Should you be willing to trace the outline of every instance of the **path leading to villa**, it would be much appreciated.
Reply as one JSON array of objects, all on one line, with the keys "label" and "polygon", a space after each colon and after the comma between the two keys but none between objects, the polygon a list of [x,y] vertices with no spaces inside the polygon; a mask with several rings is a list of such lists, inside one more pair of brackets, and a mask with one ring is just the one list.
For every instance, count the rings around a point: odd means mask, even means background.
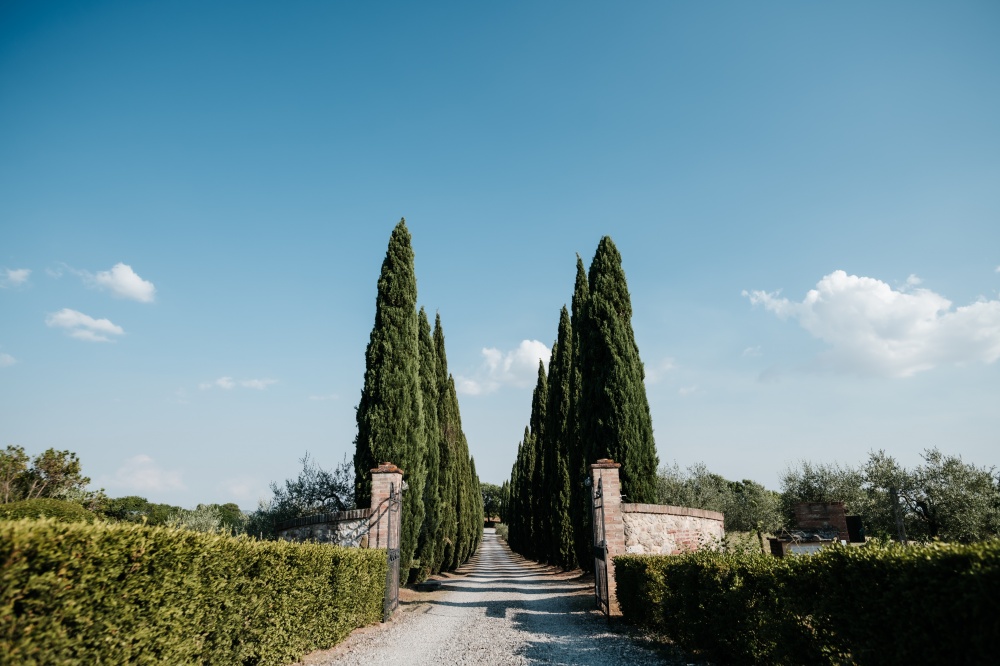
[{"label": "path leading to villa", "polygon": [[441,589],[431,592],[402,591],[400,609],[389,623],[357,631],[335,649],[310,655],[302,662],[309,666],[394,664],[448,666],[479,664],[498,665],[555,664],[618,666],[640,666],[665,663],[664,656],[642,646],[627,636],[610,630],[607,620],[596,612],[591,583],[574,574],[561,573],[518,557],[488,529],[478,554],[455,575],[444,579]]}]

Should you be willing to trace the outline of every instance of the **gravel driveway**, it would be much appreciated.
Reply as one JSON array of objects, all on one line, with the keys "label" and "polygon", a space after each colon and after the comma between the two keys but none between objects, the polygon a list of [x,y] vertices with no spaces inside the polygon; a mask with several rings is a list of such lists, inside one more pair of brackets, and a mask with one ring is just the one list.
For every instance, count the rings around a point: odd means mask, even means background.
[{"label": "gravel driveway", "polygon": [[592,583],[579,577],[579,573],[563,573],[519,557],[488,529],[478,554],[455,575],[443,577],[441,589],[431,592],[402,591],[400,609],[389,623],[358,630],[336,648],[307,655],[301,663],[310,666],[396,664],[409,666],[478,664],[499,665],[550,664],[642,666],[646,664],[686,663],[645,647],[631,637],[613,630],[606,619],[594,610]]}]

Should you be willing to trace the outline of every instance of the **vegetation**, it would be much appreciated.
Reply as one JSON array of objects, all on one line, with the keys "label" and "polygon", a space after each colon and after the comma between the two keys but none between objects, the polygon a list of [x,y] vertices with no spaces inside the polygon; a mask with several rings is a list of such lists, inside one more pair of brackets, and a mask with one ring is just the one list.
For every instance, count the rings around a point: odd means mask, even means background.
[{"label": "vegetation", "polygon": [[380,620],[386,572],[384,550],[350,549],[329,545],[268,542],[133,524],[65,524],[52,520],[0,521],[0,609],[0,662],[30,665],[75,663],[240,664],[288,664],[311,650],[331,647],[355,628]]},{"label": "vegetation", "polygon": [[93,509],[103,498],[103,492],[90,492],[85,489],[90,482],[89,478],[82,475],[80,463],[75,453],[50,448],[32,459],[21,446],[8,445],[0,454],[0,504],[40,498],[70,499]]},{"label": "vegetation", "polygon": [[[302,468],[297,478],[286,480],[282,486],[273,481],[270,485],[272,500],[260,502],[257,510],[247,517],[241,530],[252,536],[265,539],[276,539],[275,526],[280,522],[296,518],[355,508],[353,465],[346,459],[332,470],[326,470],[318,466],[307,451],[301,460]],[[231,524],[222,513],[219,519],[224,524]]]},{"label": "vegetation", "polygon": [[541,364],[533,397],[530,419],[513,465],[503,517],[509,524],[510,547],[523,555],[568,569],[591,566],[590,496],[583,482],[589,475],[589,465],[602,457],[621,462],[622,493],[632,502],[655,502],[658,462],[644,382],[644,373],[631,325],[631,303],[619,252],[609,237],[602,238],[587,274],[579,255],[571,314],[564,306],[560,312],[558,332],[548,367],[550,375]]},{"label": "vegetation", "polygon": [[28,518],[34,519],[43,518],[50,518],[63,522],[93,522],[98,517],[79,504],[74,502],[49,498],[37,497],[32,499],[21,500],[0,505],[0,519],[13,520]]},{"label": "vegetation", "polygon": [[994,610],[1000,587],[1000,541],[995,540],[973,545],[933,545],[912,547],[834,547],[812,557],[775,558],[758,553],[721,553],[704,551],[678,556],[619,556],[614,559],[618,599],[626,619],[653,628],[684,648],[720,664],[797,664],[992,663],[1000,622]]}]

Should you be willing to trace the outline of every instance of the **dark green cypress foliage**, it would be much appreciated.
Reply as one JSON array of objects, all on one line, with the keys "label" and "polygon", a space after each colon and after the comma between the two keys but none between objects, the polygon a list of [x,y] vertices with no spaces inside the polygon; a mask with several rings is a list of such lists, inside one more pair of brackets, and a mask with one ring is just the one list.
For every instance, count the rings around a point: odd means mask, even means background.
[{"label": "dark green cypress foliage", "polygon": [[542,561],[548,561],[549,551],[548,496],[547,473],[545,466],[546,461],[544,453],[545,445],[545,435],[546,403],[548,391],[546,373],[544,363],[539,360],[536,386],[533,393],[530,423],[534,465],[531,480],[531,518],[533,541],[531,547],[532,557]]},{"label": "dark green cypress foliage", "polygon": [[470,472],[473,489],[472,500],[473,498],[473,504],[470,522],[473,529],[473,540],[470,554],[474,554],[478,549],[482,539],[483,531],[485,524],[485,520],[483,500],[481,483],[476,470],[474,457],[470,457]]},{"label": "dark green cypress foliage", "polygon": [[417,293],[411,237],[402,219],[392,232],[378,282],[375,321],[366,352],[366,369],[363,390],[356,414],[358,427],[354,456],[356,501],[362,507],[371,501],[370,470],[383,461],[393,462],[405,471],[408,488],[403,497],[400,543],[401,569],[406,576],[417,544],[417,534],[423,521],[424,451],[424,428],[419,371],[418,320],[416,306]]},{"label": "dark green cypress foliage", "polygon": [[533,514],[533,508],[532,483],[534,476],[535,461],[534,456],[535,452],[530,427],[526,425],[522,442],[522,447],[521,465],[519,471],[518,509],[519,531],[519,548],[518,552],[527,557],[533,557],[534,553]]},{"label": "dark green cypress foliage", "polygon": [[590,489],[583,483],[589,476],[589,464],[593,463],[589,452],[585,450],[585,443],[581,431],[581,397],[582,393],[581,352],[582,343],[581,338],[589,295],[589,285],[582,258],[577,255],[575,284],[571,307],[572,354],[570,384],[570,423],[568,435],[568,459],[571,495],[570,513],[577,561],[586,572],[593,569],[591,512],[592,506]]},{"label": "dark green cypress foliage", "polygon": [[621,489],[628,502],[651,503],[656,502],[656,473],[658,462],[644,380],[644,372],[631,324],[632,307],[619,252],[610,238],[605,236],[600,242],[589,270],[589,296],[581,339],[581,353],[582,389],[580,413],[584,450],[593,458],[610,458],[621,464]]},{"label": "dark green cypress foliage", "polygon": [[456,547],[458,532],[457,519],[458,487],[458,432],[451,414],[452,404],[449,394],[450,377],[448,371],[444,336],[440,316],[437,314],[433,334],[437,363],[437,371],[439,395],[438,408],[438,418],[440,453],[441,522],[439,526],[438,548],[435,559],[435,572],[442,570],[450,570],[457,566],[456,557]]},{"label": "dark green cypress foliage", "polygon": [[522,500],[522,482],[525,452],[524,447],[524,440],[518,443],[516,458],[511,471],[508,508],[506,519],[508,524],[508,545],[516,552],[523,553],[523,529]]},{"label": "dark green cypress foliage", "polygon": [[424,488],[425,518],[418,537],[417,559],[421,562],[419,568],[414,570],[414,581],[419,582],[435,571],[441,516],[441,444],[442,432],[438,424],[439,382],[437,371],[437,356],[430,326],[425,310],[421,307],[419,314],[420,383],[422,396],[425,439],[425,459],[426,480]]},{"label": "dark green cypress foliage", "polygon": [[573,529],[570,513],[571,494],[569,465],[568,461],[572,423],[570,403],[572,364],[572,333],[569,313],[565,306],[561,310],[557,342],[553,347],[548,376],[548,396],[546,412],[547,420],[545,430],[547,443],[545,451],[546,458],[548,506],[550,545],[550,562],[566,570],[574,569],[577,565]]}]

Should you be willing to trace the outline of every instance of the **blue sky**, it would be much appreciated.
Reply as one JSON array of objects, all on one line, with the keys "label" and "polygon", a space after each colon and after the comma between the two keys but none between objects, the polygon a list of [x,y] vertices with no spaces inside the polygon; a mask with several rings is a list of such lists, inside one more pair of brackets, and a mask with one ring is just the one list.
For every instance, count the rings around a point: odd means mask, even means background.
[{"label": "blue sky", "polygon": [[980,465],[997,464],[1000,425],[1000,8],[996,2],[762,3],[270,3],[182,2],[4,3],[0,9],[0,445],[75,450],[96,487],[182,505],[231,501],[251,509],[270,483],[294,476],[306,451],[327,468],[351,454],[378,273],[391,229],[404,216],[413,235],[420,304],[441,315],[471,451],[484,482],[507,478],[529,411],[537,356],[550,346],[573,286],[576,252],[588,265],[601,235],[611,235],[623,255],[661,462],[698,463],[731,479],[752,478],[776,489],[781,470],[801,459],[856,464],[881,447],[909,466],[931,445]]}]

